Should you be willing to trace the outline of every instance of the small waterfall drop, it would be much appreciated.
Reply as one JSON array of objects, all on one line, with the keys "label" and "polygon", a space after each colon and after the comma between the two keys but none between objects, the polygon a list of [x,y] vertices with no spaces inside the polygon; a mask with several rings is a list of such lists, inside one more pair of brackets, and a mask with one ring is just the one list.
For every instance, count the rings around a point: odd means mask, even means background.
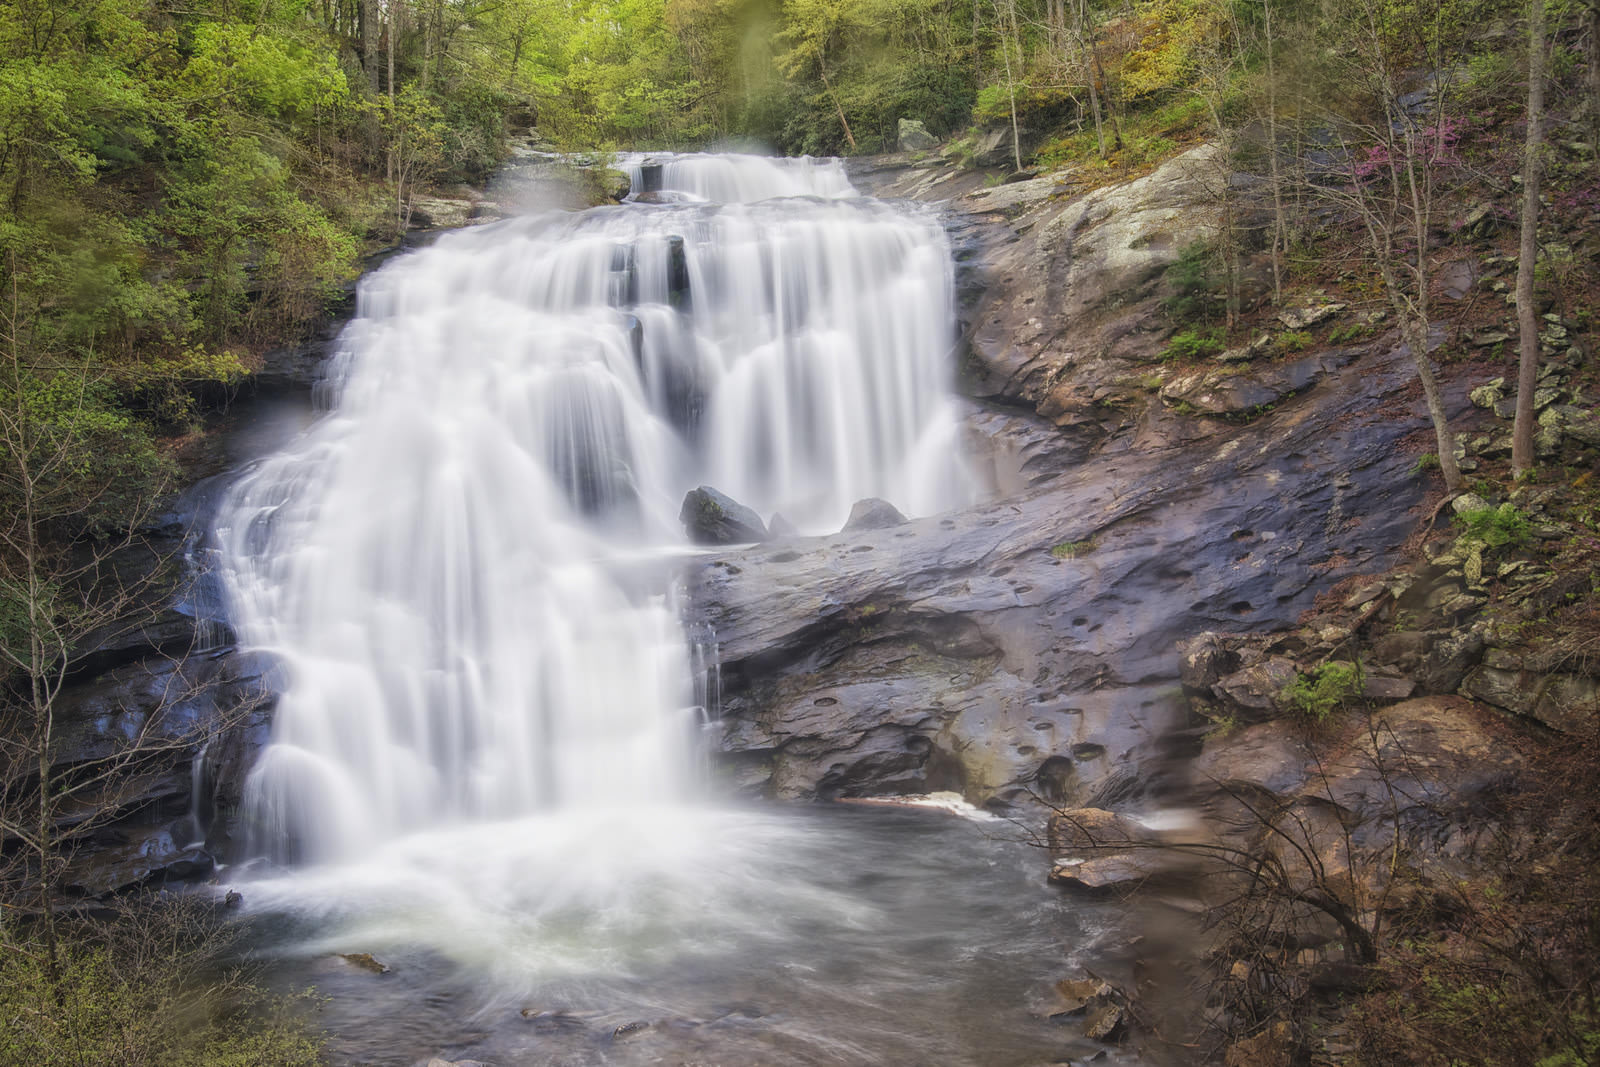
[{"label": "small waterfall drop", "polygon": [[784,197],[812,196],[832,199],[858,196],[839,159],[777,158],[735,154],[629,154],[619,160],[619,165],[629,174],[633,198],[656,192],[671,200],[729,203],[746,203]]},{"label": "small waterfall drop", "polygon": [[[677,510],[685,490],[704,483],[811,533],[837,530],[856,499],[883,496],[910,514],[929,514],[967,500],[946,388],[953,319],[951,254],[937,220],[855,196],[838,162],[675,156],[651,180],[680,201],[530,217],[447,235],[366,279],[326,389],[330,412],[287,450],[260,463],[233,491],[217,523],[222,575],[242,642],[271,654],[283,673],[271,742],[249,779],[245,810],[252,834],[280,859],[348,860],[423,829],[552,812],[672,804],[691,797],[693,732],[709,687],[666,591],[664,553],[683,551]],[[648,165],[631,161],[637,187]]]}]

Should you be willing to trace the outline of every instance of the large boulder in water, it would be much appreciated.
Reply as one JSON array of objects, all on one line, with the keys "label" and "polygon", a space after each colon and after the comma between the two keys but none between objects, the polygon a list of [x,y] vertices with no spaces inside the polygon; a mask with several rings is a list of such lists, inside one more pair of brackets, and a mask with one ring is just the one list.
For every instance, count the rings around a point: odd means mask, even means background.
[{"label": "large boulder in water", "polygon": [[679,517],[690,539],[697,544],[719,545],[758,542],[768,540],[768,534],[764,523],[756,512],[713,488],[701,486],[686,494]]}]

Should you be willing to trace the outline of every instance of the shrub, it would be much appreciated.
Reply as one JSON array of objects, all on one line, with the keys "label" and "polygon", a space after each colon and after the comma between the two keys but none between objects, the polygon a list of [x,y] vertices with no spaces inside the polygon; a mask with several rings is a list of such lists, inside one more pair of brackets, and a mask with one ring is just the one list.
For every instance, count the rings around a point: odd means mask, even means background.
[{"label": "shrub", "polygon": [[1058,559],[1073,559],[1083,555],[1092,550],[1095,544],[1093,538],[1083,540],[1059,543],[1053,546],[1050,550],[1051,555]]},{"label": "shrub", "polygon": [[319,1040],[305,1029],[292,1000],[267,994],[239,972],[220,964],[231,932],[206,913],[202,904],[150,901],[110,924],[63,927],[53,976],[44,944],[5,933],[0,945],[0,1063],[38,1065],[116,1064],[138,1067],[311,1067],[322,1062]]},{"label": "shrub", "polygon": [[1311,721],[1320,722],[1326,720],[1336,708],[1343,707],[1357,697],[1363,688],[1360,668],[1353,663],[1331,662],[1298,676],[1283,692],[1284,701]]},{"label": "shrub", "polygon": [[1495,507],[1469,509],[1458,514],[1457,521],[1461,523],[1468,536],[1479,539],[1490,548],[1518,548],[1526,544],[1531,536],[1531,525],[1527,517],[1514,505],[1508,502]]},{"label": "shrub", "polygon": [[1216,313],[1220,302],[1221,286],[1215,274],[1215,259],[1212,247],[1205,241],[1195,241],[1183,248],[1178,257],[1166,270],[1165,280],[1172,289],[1172,294],[1161,303],[1165,312],[1178,322],[1191,322],[1208,319]]},{"label": "shrub", "polygon": [[1165,360],[1189,360],[1200,359],[1220,353],[1223,349],[1223,343],[1216,330],[1207,330],[1191,327],[1176,334],[1169,342],[1161,357]]}]

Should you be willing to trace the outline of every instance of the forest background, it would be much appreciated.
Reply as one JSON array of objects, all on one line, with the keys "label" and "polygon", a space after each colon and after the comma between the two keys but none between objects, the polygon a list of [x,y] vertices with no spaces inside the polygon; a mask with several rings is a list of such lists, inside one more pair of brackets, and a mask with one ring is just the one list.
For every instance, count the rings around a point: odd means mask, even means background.
[{"label": "forest background", "polygon": [[[411,189],[483,179],[530,128],[557,147],[590,150],[686,148],[737,141],[792,155],[892,151],[900,119],[916,119],[941,140],[986,127],[1004,129],[1013,167],[1086,163],[1123,175],[1197,140],[1280,124],[1314,140],[1332,110],[1369,120],[1402,92],[1398,72],[1460,75],[1456,106],[1435,118],[1435,135],[1456,144],[1499,103],[1520,111],[1524,41],[1481,31],[1522,10],[1501,0],[627,0],[7,0],[0,2],[0,275],[12,358],[22,373],[5,382],[48,420],[65,396],[90,398],[95,462],[124,478],[156,472],[162,459],[154,438],[183,433],[205,391],[240,381],[267,348],[297,340],[347,288],[365,254],[396,241]],[[1592,99],[1600,88],[1593,38],[1597,9],[1560,0],[1551,74]],[[88,391],[65,388],[92,366]],[[1387,139],[1368,129],[1368,150]]]}]

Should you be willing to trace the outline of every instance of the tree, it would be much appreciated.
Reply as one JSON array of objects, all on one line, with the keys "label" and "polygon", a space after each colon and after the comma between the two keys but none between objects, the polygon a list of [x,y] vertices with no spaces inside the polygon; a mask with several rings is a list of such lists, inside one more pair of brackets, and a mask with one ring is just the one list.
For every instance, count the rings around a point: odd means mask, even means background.
[{"label": "tree", "polygon": [[[1458,163],[1456,148],[1460,124],[1447,108],[1450,83],[1441,26],[1420,18],[1396,28],[1397,13],[1387,9],[1386,0],[1352,0],[1344,13],[1353,44],[1342,72],[1348,86],[1356,88],[1357,116],[1334,112],[1328,116],[1333,129],[1339,132],[1343,168],[1318,185],[1318,195],[1353,215],[1365,234],[1368,258],[1413,361],[1435,432],[1440,469],[1449,492],[1459,491],[1462,481],[1442,396],[1429,361],[1433,267],[1430,251],[1432,229],[1446,174]],[[1401,91],[1400,57],[1419,53],[1427,59],[1434,83],[1421,105]]]},{"label": "tree", "polygon": [[20,884],[32,884],[33,911],[43,931],[46,975],[58,978],[62,969],[54,906],[64,862],[62,818],[67,808],[93,796],[97,805],[72,830],[83,833],[96,816],[121,807],[114,793],[131,782],[129,771],[148,738],[142,730],[125,749],[83,768],[71,779],[56,778],[57,700],[67,681],[75,653],[85,637],[128,614],[142,600],[143,584],[114,581],[112,558],[131,543],[160,486],[159,466],[140,428],[117,409],[94,369],[36,345],[34,325],[25,315],[15,260],[9,263],[10,298],[0,319],[0,494],[6,518],[0,524],[0,670],[7,678],[1,724],[0,832],[23,845],[26,858]]},{"label": "tree", "polygon": [[1528,88],[1519,254],[1515,291],[1518,317],[1519,347],[1519,372],[1513,432],[1513,472],[1520,475],[1532,470],[1534,463],[1534,396],[1537,386],[1540,350],[1539,323],[1534,288],[1538,249],[1539,198],[1543,136],[1545,44],[1545,0],[1529,0]]},{"label": "tree", "polygon": [[814,65],[827,95],[833,106],[848,145],[853,152],[857,143],[839,95],[827,72],[830,56],[840,36],[863,28],[859,7],[848,0],[795,0],[786,7],[787,25],[776,38],[789,47],[777,57],[780,69],[791,76],[804,75]]},{"label": "tree", "polygon": [[1002,68],[1005,73],[1015,168],[1020,171],[1023,167],[1020,149],[1020,132],[1017,115],[1016,94],[1016,83],[1018,70],[1013,67],[1012,49],[1016,50],[1016,67],[1020,68],[1022,64],[1022,48],[1021,35],[1017,22],[1015,0],[990,0],[996,16],[996,24],[1001,44]]}]

